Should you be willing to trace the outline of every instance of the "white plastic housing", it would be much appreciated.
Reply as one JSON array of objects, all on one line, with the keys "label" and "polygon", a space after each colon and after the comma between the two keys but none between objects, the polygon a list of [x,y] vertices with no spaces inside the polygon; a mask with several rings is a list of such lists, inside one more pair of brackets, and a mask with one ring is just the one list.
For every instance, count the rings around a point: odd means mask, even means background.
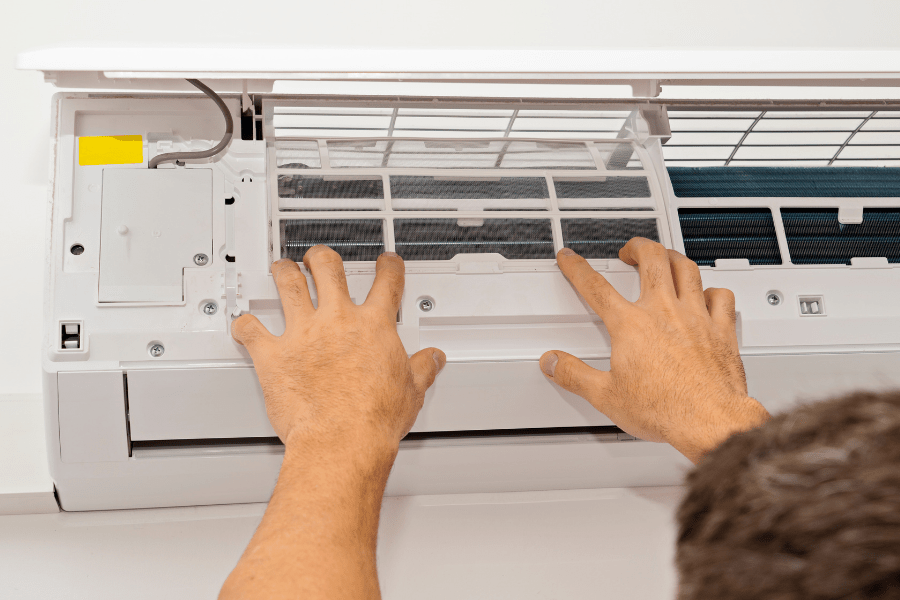
[{"label": "white plastic housing", "polygon": [[[236,123],[245,109],[264,120],[265,140],[236,140],[216,160],[162,167],[155,177],[168,180],[177,191],[153,205],[160,195],[134,196],[135,208],[120,211],[123,193],[116,185],[135,185],[148,176],[147,159],[166,151],[210,148],[222,135],[221,117],[208,99],[197,95],[93,95],[64,92],[54,97],[54,162],[45,313],[44,376],[50,466],[64,510],[79,510],[263,501],[271,494],[281,458],[248,354],[228,335],[232,313],[250,311],[277,335],[285,328],[279,299],[267,267],[281,255],[280,220],[340,218],[335,211],[303,211],[279,197],[277,176],[299,172],[330,178],[383,178],[403,173],[431,177],[493,178],[530,172],[452,171],[437,168],[374,166],[344,168],[325,163],[303,170],[279,164],[279,152],[298,141],[277,135],[274,124],[238,95],[225,97]],[[672,484],[678,482],[689,463],[668,446],[632,440],[607,427],[613,424],[583,400],[547,382],[536,359],[549,348],[569,351],[599,368],[609,368],[610,340],[605,328],[559,272],[551,258],[511,261],[498,254],[463,254],[441,261],[410,260],[397,330],[409,354],[431,345],[445,349],[449,363],[430,391],[413,430],[419,437],[403,443],[387,489],[390,494],[502,491]],[[730,288],[736,295],[739,339],[751,393],[774,413],[799,402],[862,387],[877,388],[900,385],[900,267],[883,260],[855,260],[850,266],[752,265],[739,259],[701,268],[704,286]],[[462,205],[452,214],[469,227],[500,213],[511,219],[539,216],[552,222],[552,252],[563,247],[562,218],[652,220],[663,245],[684,251],[677,209],[708,206],[791,207],[786,198],[675,198],[663,161],[660,122],[635,103],[629,128],[587,142],[600,179],[621,175],[605,169],[599,157],[605,144],[629,144],[640,165],[625,174],[646,177],[650,192],[641,211],[624,211],[621,206],[565,208],[553,192],[555,179],[584,177],[584,171],[541,172],[550,190],[544,206],[493,213],[483,206]],[[142,135],[144,164],[80,166],[76,157],[79,136]],[[637,271],[613,257],[590,261],[630,301],[640,295]],[[385,249],[393,249],[393,220],[438,214],[412,211],[386,196],[370,215],[385,224]],[[372,262],[346,263],[351,298],[362,303],[375,276]],[[348,106],[337,101],[264,97],[262,106]],[[896,199],[830,199],[815,206],[898,206]],[[123,250],[123,235],[157,232],[178,241],[157,246],[147,238]],[[821,298],[828,311],[813,318],[801,312],[801,298]],[[491,110],[518,104],[459,102],[448,110]],[[79,347],[66,347],[60,336],[66,324],[79,324]],[[331,134],[310,139],[326,158]],[[789,256],[780,220],[776,230],[783,257]],[[563,135],[540,143],[585,142]],[[124,65],[113,70],[95,69],[115,79]],[[208,253],[208,263],[194,263],[196,253]],[[517,429],[516,435],[474,434]],[[429,312],[419,308],[423,297],[433,302]],[[775,305],[767,300],[774,290],[783,301]],[[579,110],[602,110],[585,100]]]}]

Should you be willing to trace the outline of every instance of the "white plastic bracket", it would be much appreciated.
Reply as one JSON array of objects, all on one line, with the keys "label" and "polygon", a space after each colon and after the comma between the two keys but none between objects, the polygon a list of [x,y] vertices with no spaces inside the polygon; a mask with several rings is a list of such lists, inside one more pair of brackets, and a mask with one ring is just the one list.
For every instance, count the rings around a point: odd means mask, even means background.
[{"label": "white plastic bracket", "polygon": [[843,225],[850,224],[861,224],[863,221],[863,206],[843,206],[839,207],[838,218],[839,223]]},{"label": "white plastic bracket", "polygon": [[655,79],[650,79],[648,80],[631,81],[631,84],[633,97],[658,97],[661,93],[661,86],[659,80]]},{"label": "white plastic bracket", "polygon": [[245,78],[242,82],[241,110],[242,114],[248,111],[252,112],[253,106],[252,100],[249,95],[248,90],[248,82]]},{"label": "white plastic bracket", "polygon": [[715,260],[715,270],[752,270],[753,267],[749,264],[749,259],[743,258],[726,259],[720,258]]}]

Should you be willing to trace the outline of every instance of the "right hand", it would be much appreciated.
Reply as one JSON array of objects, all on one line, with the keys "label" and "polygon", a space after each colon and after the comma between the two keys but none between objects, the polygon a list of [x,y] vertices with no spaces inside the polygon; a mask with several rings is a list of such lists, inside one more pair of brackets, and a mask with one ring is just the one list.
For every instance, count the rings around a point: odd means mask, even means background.
[{"label": "right hand", "polygon": [[541,370],[552,381],[587,400],[623,430],[643,440],[669,443],[695,463],[734,432],[751,429],[766,421],[770,415],[755,399],[749,397],[735,329],[735,301],[732,291],[712,287],[704,291],[698,266],[683,255],[644,238],[633,238],[620,251],[620,259],[639,268],[641,284],[640,297],[634,304],[624,299],[587,261],[568,248],[556,255],[560,269],[606,325],[612,341],[611,371],[596,370],[570,354],[556,350],[545,353],[540,360]]}]

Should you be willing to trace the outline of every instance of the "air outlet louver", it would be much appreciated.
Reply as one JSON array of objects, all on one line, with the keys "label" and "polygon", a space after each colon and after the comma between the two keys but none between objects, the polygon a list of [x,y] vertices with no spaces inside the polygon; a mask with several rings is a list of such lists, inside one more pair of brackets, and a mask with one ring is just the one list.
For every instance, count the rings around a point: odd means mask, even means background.
[{"label": "air outlet louver", "polygon": [[384,251],[383,222],[379,219],[336,219],[332,220],[293,219],[281,221],[281,256],[300,262],[307,250],[314,245],[323,244],[332,248],[346,261],[373,261]]},{"label": "air outlet louver", "polygon": [[818,209],[784,208],[781,213],[792,264],[849,264],[853,257],[886,257],[890,263],[900,263],[900,209],[864,209],[863,222],[859,224],[841,224],[838,220],[838,209]]},{"label": "air outlet louver", "polygon": [[655,219],[562,219],[561,223],[564,246],[570,248],[586,258],[601,259],[618,258],[618,253],[628,240],[636,236],[644,237],[655,241],[659,241],[657,225]]},{"label": "air outlet louver", "polygon": [[769,209],[679,209],[679,219],[685,246],[686,255],[699,265],[714,266],[716,259],[747,258],[752,265],[767,265],[782,264],[772,214]]},{"label": "air outlet louver", "polygon": [[497,253],[508,259],[545,259],[555,257],[550,219],[478,219],[479,223],[468,224],[456,219],[395,219],[394,223],[395,245],[397,253],[406,260],[450,260],[457,254],[474,253]]}]

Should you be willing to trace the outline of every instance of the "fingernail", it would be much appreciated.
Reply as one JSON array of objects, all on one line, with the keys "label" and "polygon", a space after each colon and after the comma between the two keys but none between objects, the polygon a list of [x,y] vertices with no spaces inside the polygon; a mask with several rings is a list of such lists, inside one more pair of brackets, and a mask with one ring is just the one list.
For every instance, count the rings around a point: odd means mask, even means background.
[{"label": "fingernail", "polygon": [[563,248],[560,252],[561,254],[569,256],[577,254],[576,253],[576,252],[568,248]]},{"label": "fingernail", "polygon": [[541,369],[547,376],[552,377],[554,376],[555,369],[559,359],[557,354],[550,354],[545,360],[541,361]]},{"label": "fingernail", "polygon": [[433,352],[433,359],[439,371],[442,370],[446,363],[446,357],[440,352]]},{"label": "fingernail", "polygon": [[382,256],[394,257],[398,257],[399,259],[399,255],[397,253],[389,251],[383,252]]}]

